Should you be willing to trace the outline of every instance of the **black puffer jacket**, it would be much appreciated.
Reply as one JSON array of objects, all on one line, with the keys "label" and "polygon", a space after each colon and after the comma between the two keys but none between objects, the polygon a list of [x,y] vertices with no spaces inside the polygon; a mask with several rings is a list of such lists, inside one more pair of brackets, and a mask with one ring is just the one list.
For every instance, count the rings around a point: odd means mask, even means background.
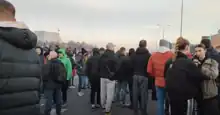
[{"label": "black puffer jacket", "polygon": [[0,27],[0,115],[39,115],[40,111],[39,101],[40,81],[40,72],[41,74],[40,66],[39,57],[36,53],[34,48],[36,45],[37,39],[36,35],[27,29],[18,29],[8,23],[7,27]]},{"label": "black puffer jacket", "polygon": [[136,53],[135,55],[131,57],[132,61],[133,68],[134,70],[134,74],[137,75],[144,76],[148,77],[147,71],[147,67],[149,59],[151,55],[147,49],[145,48],[137,48]]}]

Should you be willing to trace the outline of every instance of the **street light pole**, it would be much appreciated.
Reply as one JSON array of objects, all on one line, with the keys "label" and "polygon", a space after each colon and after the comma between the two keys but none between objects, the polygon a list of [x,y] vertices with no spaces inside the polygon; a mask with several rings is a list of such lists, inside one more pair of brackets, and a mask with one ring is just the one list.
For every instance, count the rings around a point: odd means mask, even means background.
[{"label": "street light pole", "polygon": [[60,29],[58,28],[57,32],[58,30],[58,34],[60,34]]},{"label": "street light pole", "polygon": [[180,35],[182,38],[183,25],[183,6],[184,2],[185,1],[181,0],[182,1],[181,4],[181,16],[180,29]]},{"label": "street light pole", "polygon": [[169,27],[171,26],[169,25],[163,26],[159,24],[156,25],[162,30],[159,31],[163,32],[161,34],[161,39],[165,39],[165,28],[166,26]]}]

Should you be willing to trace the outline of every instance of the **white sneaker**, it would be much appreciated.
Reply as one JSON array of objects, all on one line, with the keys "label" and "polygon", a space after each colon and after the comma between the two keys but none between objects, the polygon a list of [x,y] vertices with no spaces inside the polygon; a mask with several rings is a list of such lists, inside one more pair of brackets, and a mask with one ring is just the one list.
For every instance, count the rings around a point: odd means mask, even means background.
[{"label": "white sneaker", "polygon": [[92,104],[92,109],[95,109],[96,108],[95,104]]},{"label": "white sneaker", "polygon": [[74,86],[70,86],[69,88],[73,89],[77,87]]},{"label": "white sneaker", "polygon": [[84,95],[84,93],[82,92],[78,92],[78,96],[80,96],[80,97]]},{"label": "white sneaker", "polygon": [[97,103],[96,108],[100,108],[102,107],[98,104]]}]

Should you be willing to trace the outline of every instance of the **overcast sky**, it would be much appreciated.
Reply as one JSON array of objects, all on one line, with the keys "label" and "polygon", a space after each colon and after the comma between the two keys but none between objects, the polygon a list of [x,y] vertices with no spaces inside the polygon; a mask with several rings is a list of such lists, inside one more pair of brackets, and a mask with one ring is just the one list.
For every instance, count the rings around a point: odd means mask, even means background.
[{"label": "overcast sky", "polygon": [[[32,30],[57,31],[59,27],[63,41],[67,41],[70,40],[83,41],[100,44],[102,45],[109,41],[113,42],[117,45],[121,44],[125,46],[133,46],[137,44],[139,40],[144,38],[150,42],[161,37],[161,29],[156,27],[157,23],[161,25],[165,28],[165,35],[167,40],[174,40],[180,35],[180,12],[181,0],[9,0],[15,5],[17,12],[16,18],[20,21],[24,21]],[[220,0],[184,0],[184,9],[183,32],[183,36],[185,37],[194,43],[200,41],[202,35],[208,35],[217,33],[218,28],[220,28],[220,8],[219,10]],[[151,45],[156,42],[151,42]]]}]

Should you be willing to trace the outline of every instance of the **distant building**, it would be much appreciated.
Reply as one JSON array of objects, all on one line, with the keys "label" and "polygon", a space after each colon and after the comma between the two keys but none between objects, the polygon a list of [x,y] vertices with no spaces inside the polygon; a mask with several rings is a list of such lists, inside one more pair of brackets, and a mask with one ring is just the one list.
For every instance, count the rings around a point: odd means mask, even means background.
[{"label": "distant building", "polygon": [[220,47],[220,30],[218,30],[218,33],[214,35],[210,36],[202,36],[202,39],[211,39],[212,46],[217,49],[219,49]]},{"label": "distant building", "polygon": [[209,39],[211,37],[209,36],[202,36],[202,39]]},{"label": "distant building", "polygon": [[212,46],[215,48],[220,48],[220,33],[216,34],[211,37]]},{"label": "distant building", "polygon": [[37,36],[39,41],[46,43],[47,42],[60,42],[58,43],[62,42],[61,38],[59,34],[60,33],[54,32],[40,31],[36,31],[34,32]]}]

